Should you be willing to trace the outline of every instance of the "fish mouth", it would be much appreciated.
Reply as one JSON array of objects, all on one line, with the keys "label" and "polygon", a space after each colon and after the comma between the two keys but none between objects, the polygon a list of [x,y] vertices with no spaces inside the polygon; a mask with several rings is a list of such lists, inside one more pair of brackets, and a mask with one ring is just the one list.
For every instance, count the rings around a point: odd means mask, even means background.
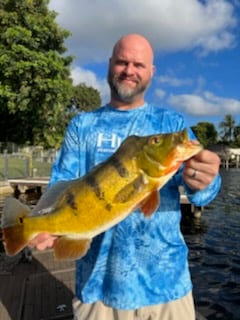
[{"label": "fish mouth", "polygon": [[192,155],[197,153],[198,150],[199,152],[202,148],[201,144],[196,144],[191,141],[187,141],[183,143],[178,146],[177,145],[177,150],[179,154],[183,155],[183,156],[188,154],[192,154]]}]

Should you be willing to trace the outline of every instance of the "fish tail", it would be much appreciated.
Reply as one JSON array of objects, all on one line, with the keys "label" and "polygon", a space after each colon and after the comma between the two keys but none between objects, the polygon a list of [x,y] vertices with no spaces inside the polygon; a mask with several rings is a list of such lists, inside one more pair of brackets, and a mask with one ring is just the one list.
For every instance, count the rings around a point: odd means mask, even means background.
[{"label": "fish tail", "polygon": [[24,238],[24,230],[23,226],[19,225],[16,226],[6,227],[2,229],[3,237],[3,242],[6,254],[10,256],[14,256],[15,255],[19,252],[25,247],[26,247],[29,239]]},{"label": "fish tail", "polygon": [[24,219],[30,211],[30,209],[15,198],[7,198],[4,205],[2,217],[2,227],[3,241],[6,253],[11,256],[16,254],[22,250],[26,246],[29,239],[26,236],[24,232]]}]

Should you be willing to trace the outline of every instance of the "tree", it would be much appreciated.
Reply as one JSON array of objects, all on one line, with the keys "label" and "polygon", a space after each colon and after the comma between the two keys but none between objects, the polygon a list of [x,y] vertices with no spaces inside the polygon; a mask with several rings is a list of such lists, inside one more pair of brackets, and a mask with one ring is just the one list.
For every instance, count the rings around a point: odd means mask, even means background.
[{"label": "tree", "polygon": [[72,94],[72,84],[70,78],[70,65],[73,58],[70,56],[63,55],[66,51],[64,45],[64,41],[70,34],[69,32],[60,28],[55,21],[56,13],[48,9],[49,0],[0,0],[0,119],[1,132],[0,139],[3,141],[12,141],[18,143],[38,144],[50,147],[56,146],[62,138],[63,132],[65,128],[65,110]]},{"label": "tree", "polygon": [[72,102],[73,104],[78,110],[83,111],[90,111],[100,107],[101,103],[101,99],[100,94],[97,89],[93,88],[94,87],[89,87],[82,83],[73,88],[73,95]]},{"label": "tree", "polygon": [[212,123],[206,122],[200,122],[195,126],[191,127],[196,136],[201,144],[205,147],[212,145],[216,143],[217,143],[217,139],[218,135],[217,131],[215,127]]},{"label": "tree", "polygon": [[229,114],[227,114],[222,122],[220,122],[219,127],[221,130],[220,135],[223,141],[226,142],[230,143],[233,139],[233,135],[235,126],[235,121],[231,115]]}]

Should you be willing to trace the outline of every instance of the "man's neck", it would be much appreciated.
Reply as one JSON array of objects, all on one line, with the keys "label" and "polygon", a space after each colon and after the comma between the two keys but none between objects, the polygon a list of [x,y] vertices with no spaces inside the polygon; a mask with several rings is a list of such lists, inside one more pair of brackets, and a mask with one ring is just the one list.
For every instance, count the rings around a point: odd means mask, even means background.
[{"label": "man's neck", "polygon": [[140,107],[144,105],[145,102],[144,99],[139,100],[128,103],[120,101],[113,99],[111,99],[109,103],[112,107],[117,109],[120,110],[126,110],[135,109]]}]

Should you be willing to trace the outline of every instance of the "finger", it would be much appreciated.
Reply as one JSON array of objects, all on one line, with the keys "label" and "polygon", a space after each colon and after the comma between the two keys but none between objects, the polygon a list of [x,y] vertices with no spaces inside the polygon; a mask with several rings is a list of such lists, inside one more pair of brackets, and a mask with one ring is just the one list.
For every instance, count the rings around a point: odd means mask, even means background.
[{"label": "finger", "polygon": [[36,247],[37,249],[42,251],[43,250],[47,249],[48,248],[52,248],[54,245],[56,238],[57,237],[51,237],[49,238],[43,242],[39,243]]},{"label": "finger", "polygon": [[48,233],[42,233],[40,234],[39,234],[31,240],[29,241],[28,245],[30,248],[34,248],[35,247],[39,250],[43,250],[48,247],[52,247],[53,246],[55,241],[57,237],[52,236]]},{"label": "finger", "polygon": [[195,155],[192,159],[196,159],[195,160],[203,163],[208,164],[219,166],[221,161],[220,160],[219,156],[213,152],[205,149]]},{"label": "finger", "polygon": [[206,186],[204,182],[202,180],[198,171],[197,174],[195,177],[189,177],[189,175],[183,175],[184,180],[186,184],[187,184],[190,189],[195,190],[201,190],[205,188]]},{"label": "finger", "polygon": [[212,181],[213,180],[215,175],[214,174],[210,174],[200,170],[188,167],[188,168],[185,169],[183,173],[183,178],[184,180],[191,189],[198,190],[196,189],[201,190],[208,186]]},{"label": "finger", "polygon": [[189,178],[194,179],[197,177],[198,170],[193,168],[194,167],[187,167],[185,171],[185,176],[186,174]]}]

